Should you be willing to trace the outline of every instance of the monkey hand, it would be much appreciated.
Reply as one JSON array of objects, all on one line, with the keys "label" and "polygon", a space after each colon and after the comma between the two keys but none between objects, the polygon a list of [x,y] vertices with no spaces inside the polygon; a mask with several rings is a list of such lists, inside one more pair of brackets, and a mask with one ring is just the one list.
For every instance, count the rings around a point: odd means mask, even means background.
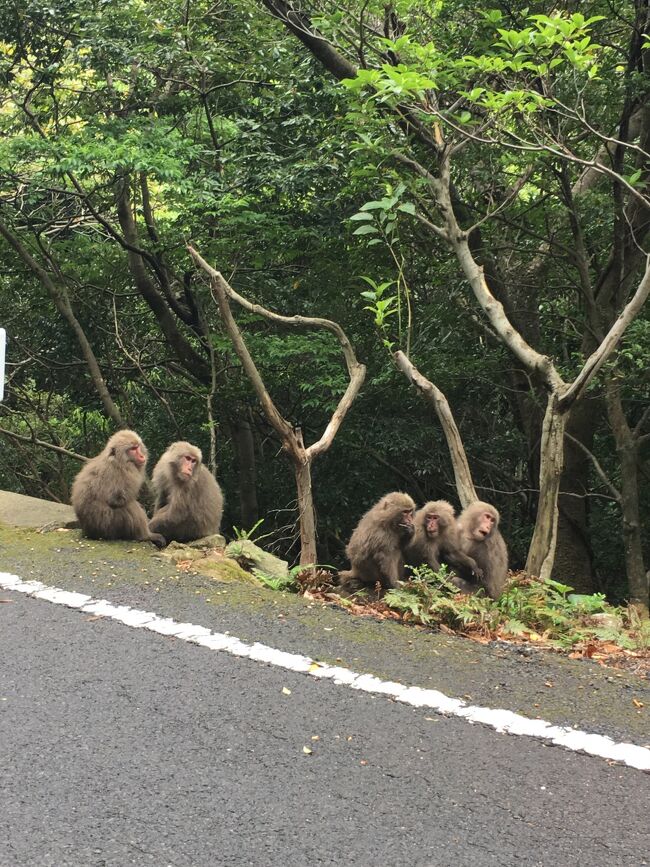
[{"label": "monkey hand", "polygon": [[126,504],[126,497],[121,493],[116,493],[111,496],[108,500],[108,504],[110,508],[115,509],[123,508]]},{"label": "monkey hand", "polygon": [[161,534],[155,533],[151,533],[150,540],[157,548],[161,549],[167,546],[167,542],[165,538]]},{"label": "monkey hand", "polygon": [[472,570],[474,575],[481,581],[484,577],[484,571],[478,566]]}]

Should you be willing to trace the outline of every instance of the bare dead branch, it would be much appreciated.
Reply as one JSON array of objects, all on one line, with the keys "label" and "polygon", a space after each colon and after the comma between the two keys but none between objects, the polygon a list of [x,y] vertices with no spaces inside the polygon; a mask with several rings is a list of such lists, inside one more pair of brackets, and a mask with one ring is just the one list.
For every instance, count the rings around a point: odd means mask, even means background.
[{"label": "bare dead branch", "polygon": [[19,442],[37,446],[77,460],[85,463],[89,458],[62,447],[39,439],[34,436],[30,436],[22,435],[0,427],[0,434],[6,436]]},{"label": "bare dead branch", "polygon": [[[320,439],[306,449],[307,457],[311,460],[329,448],[340,426],[365,381],[366,367],[357,360],[353,347],[344,331],[338,323],[324,318],[297,315],[285,316],[270,310],[243,297],[227,283],[220,273],[210,266],[192,247],[187,247],[196,264],[209,274],[212,280],[220,281],[226,294],[249,312],[259,315],[273,322],[291,327],[312,328],[321,328],[329,331],[335,335],[342,349],[350,379],[348,386]],[[260,387],[266,392],[260,378],[256,391],[262,402]],[[270,399],[267,393],[266,398]]]},{"label": "bare dead branch", "polygon": [[614,351],[625,331],[640,310],[650,294],[650,255],[646,260],[646,270],[633,296],[624,308],[598,347],[585,362],[582,369],[569,388],[562,396],[559,403],[560,409],[564,409],[577,400],[584,391],[589,383]]},{"label": "bare dead branch", "polygon": [[565,438],[568,439],[585,453],[592,463],[598,475],[611,493],[613,497],[617,502],[621,503],[621,494],[608,477],[595,455],[580,441],[565,431]]},{"label": "bare dead branch", "polygon": [[421,374],[403,352],[398,351],[392,356],[397,367],[420,392],[428,403],[433,406],[442,428],[446,439],[455,476],[456,486],[461,503],[464,508],[479,499],[474,486],[469,465],[460,434],[449,405],[444,393],[428,379]]}]

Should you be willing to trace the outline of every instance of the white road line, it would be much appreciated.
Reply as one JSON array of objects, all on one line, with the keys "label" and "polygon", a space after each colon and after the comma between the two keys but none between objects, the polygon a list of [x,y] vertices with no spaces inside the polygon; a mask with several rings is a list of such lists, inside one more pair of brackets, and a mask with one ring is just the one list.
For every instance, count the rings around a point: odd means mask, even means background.
[{"label": "white road line", "polygon": [[358,673],[345,668],[320,663],[306,656],[281,651],[260,643],[248,644],[235,637],[212,631],[205,627],[161,617],[154,613],[117,605],[82,594],[47,586],[37,581],[25,581],[13,574],[0,572],[0,588],[19,592],[54,603],[112,619],[135,628],[141,628],[190,642],[212,650],[222,651],[321,679],[330,679],[336,684],[374,694],[384,695],[417,708],[427,708],[440,714],[462,718],[471,723],[483,723],[498,732],[538,738],[570,750],[612,760],[641,770],[650,771],[650,749],[629,743],[617,743],[607,737],[556,725],[540,719],[531,719],[504,709],[474,706],[447,696],[439,691],[382,680],[368,673]]}]

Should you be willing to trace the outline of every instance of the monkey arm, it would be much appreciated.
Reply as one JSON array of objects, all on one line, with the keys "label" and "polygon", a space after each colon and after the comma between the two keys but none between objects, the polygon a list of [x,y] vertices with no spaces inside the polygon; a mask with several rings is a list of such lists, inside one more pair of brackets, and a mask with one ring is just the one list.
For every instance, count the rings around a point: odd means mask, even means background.
[{"label": "monkey arm", "polygon": [[158,495],[155,502],[154,507],[154,511],[156,512],[165,507],[169,502],[167,490],[162,490]]},{"label": "monkey arm", "polygon": [[458,549],[451,549],[445,550],[442,556],[446,560],[452,565],[465,567],[471,570],[479,579],[483,578],[483,571],[478,565],[476,561],[471,557]]},{"label": "monkey arm", "polygon": [[376,562],[380,575],[380,583],[384,589],[389,589],[396,588],[399,582],[403,577],[403,562],[401,556],[390,551],[380,551],[376,553]]},{"label": "monkey arm", "polygon": [[427,555],[425,559],[426,564],[428,565],[433,572],[438,572],[440,569],[440,563],[437,557],[434,553],[430,551]]}]

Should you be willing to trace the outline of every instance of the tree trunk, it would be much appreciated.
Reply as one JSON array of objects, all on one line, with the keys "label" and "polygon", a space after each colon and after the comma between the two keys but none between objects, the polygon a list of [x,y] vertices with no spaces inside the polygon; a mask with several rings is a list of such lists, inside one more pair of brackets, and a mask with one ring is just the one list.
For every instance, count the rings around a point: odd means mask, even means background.
[{"label": "tree trunk", "polygon": [[[564,466],[561,478],[561,491],[558,502],[559,516],[555,562],[553,573],[554,578],[573,587],[577,592],[590,594],[594,592],[593,555],[589,540],[588,501],[585,495],[589,485],[590,462],[584,451],[566,437],[564,445]],[[595,415],[601,410],[592,399],[584,398],[573,406],[567,425],[567,432],[588,449],[592,449],[593,435],[596,428]]]},{"label": "tree trunk", "polygon": [[559,410],[557,392],[549,394],[543,425],[540,452],[540,488],[538,513],[535,528],[528,555],[526,570],[529,574],[536,575],[544,580],[551,577],[556,547],[558,518],[557,503],[564,458],[564,434],[567,421],[567,413]]},{"label": "tree trunk", "polygon": [[630,602],[641,610],[647,617],[649,602],[649,587],[643,557],[639,503],[638,474],[638,457],[637,442],[627,422],[622,403],[619,384],[615,377],[611,376],[607,379],[605,392],[608,417],[615,440],[621,468],[620,500],[622,512],[625,561]]},{"label": "tree trunk", "polygon": [[294,461],[294,468],[297,492],[301,545],[300,564],[304,566],[314,566],[317,562],[315,519],[311,475],[311,462],[306,458],[300,462]]},{"label": "tree trunk", "polygon": [[237,463],[239,483],[240,518],[242,528],[249,529],[257,522],[259,515],[256,484],[256,460],[254,436],[250,422],[246,415],[242,415],[234,422],[232,430],[237,457]]}]

